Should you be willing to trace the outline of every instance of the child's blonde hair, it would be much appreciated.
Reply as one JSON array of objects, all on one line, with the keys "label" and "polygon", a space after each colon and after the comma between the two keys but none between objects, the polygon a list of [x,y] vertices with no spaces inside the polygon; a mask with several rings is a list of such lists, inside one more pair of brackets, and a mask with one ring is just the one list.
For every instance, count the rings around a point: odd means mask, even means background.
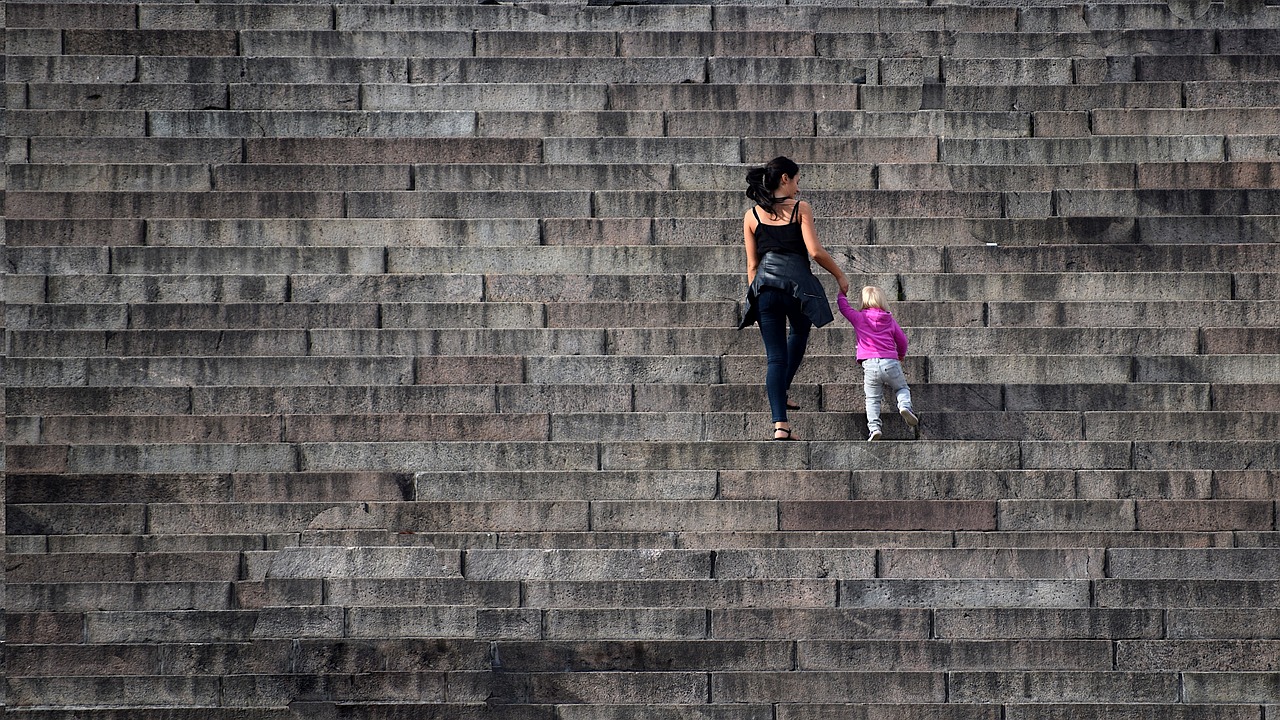
[{"label": "child's blonde hair", "polygon": [[864,286],[861,291],[861,309],[876,308],[888,311],[887,303],[884,293],[878,286]]}]

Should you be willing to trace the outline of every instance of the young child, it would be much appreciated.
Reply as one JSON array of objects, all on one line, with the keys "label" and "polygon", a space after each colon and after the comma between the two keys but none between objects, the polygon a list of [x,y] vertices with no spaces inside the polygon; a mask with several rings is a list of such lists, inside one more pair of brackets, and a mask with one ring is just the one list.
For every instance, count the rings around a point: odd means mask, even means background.
[{"label": "young child", "polygon": [[863,366],[866,409],[869,433],[868,442],[880,440],[882,436],[880,413],[883,396],[883,386],[887,385],[895,391],[900,415],[910,427],[918,426],[919,419],[912,409],[911,394],[900,363],[906,357],[908,342],[906,335],[888,310],[883,291],[876,286],[864,286],[861,291],[860,309],[853,309],[844,294],[838,295],[838,309],[853,325],[857,338],[857,361]]}]

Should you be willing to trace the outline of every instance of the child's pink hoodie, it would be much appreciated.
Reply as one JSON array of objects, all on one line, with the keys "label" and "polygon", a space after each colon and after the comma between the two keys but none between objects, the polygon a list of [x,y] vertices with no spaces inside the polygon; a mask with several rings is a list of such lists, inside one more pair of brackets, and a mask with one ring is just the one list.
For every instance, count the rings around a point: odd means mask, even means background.
[{"label": "child's pink hoodie", "polygon": [[906,335],[890,313],[878,308],[856,309],[851,306],[845,295],[841,294],[838,297],[838,306],[841,313],[847,318],[854,328],[857,336],[857,360],[884,358],[904,360],[907,354],[908,342]]}]

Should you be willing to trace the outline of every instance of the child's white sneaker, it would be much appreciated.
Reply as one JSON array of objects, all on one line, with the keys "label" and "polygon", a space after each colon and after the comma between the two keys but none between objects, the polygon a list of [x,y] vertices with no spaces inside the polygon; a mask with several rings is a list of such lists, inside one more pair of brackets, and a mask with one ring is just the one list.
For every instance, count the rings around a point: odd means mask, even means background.
[{"label": "child's white sneaker", "polygon": [[868,443],[869,442],[879,441],[882,437],[882,431],[877,429],[870,432],[868,439]]},{"label": "child's white sneaker", "polygon": [[920,421],[918,417],[910,408],[902,408],[899,413],[908,426],[912,427],[916,427]]}]

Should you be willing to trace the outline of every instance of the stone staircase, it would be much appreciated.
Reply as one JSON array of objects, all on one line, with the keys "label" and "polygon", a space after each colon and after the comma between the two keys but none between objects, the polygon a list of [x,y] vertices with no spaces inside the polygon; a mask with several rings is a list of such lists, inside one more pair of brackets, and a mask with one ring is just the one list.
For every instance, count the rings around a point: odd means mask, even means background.
[{"label": "stone staircase", "polygon": [[[782,3],[152,3],[12,1],[6,10],[6,715],[23,720],[441,719],[584,720],[1278,720],[1280,700],[1280,4],[1179,2]],[[907,370],[923,420],[918,438],[890,418],[884,443],[866,444],[860,374],[844,320],[816,332],[794,393],[799,443],[769,443],[759,333],[735,330],[744,282],[741,231],[745,167],[783,153],[799,161],[822,239],[856,284],[881,284],[913,342]]]}]

